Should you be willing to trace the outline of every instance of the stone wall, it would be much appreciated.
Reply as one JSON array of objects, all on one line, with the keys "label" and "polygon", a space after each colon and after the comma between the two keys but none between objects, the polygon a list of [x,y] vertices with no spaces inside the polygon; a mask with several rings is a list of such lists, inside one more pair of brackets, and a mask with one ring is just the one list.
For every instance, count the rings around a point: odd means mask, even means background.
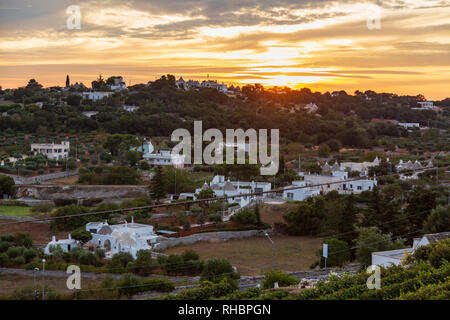
[{"label": "stone wall", "polygon": [[64,178],[70,176],[76,175],[78,174],[78,170],[74,170],[72,171],[58,172],[40,175],[29,177],[24,177],[16,175],[3,173],[1,174],[9,176],[13,178],[16,184],[33,184],[56,179]]},{"label": "stone wall", "polygon": [[67,199],[87,199],[100,198],[104,199],[125,198],[132,198],[148,196],[149,190],[147,186],[143,185],[128,186],[118,185],[50,185],[17,185],[17,195],[21,197],[30,197],[42,200]]},{"label": "stone wall", "polygon": [[248,230],[244,231],[230,231],[214,232],[202,233],[194,234],[189,236],[176,238],[163,238],[158,244],[155,250],[159,251],[163,251],[167,249],[175,246],[192,244],[198,242],[219,242],[231,240],[236,239],[240,239],[264,235],[265,230]]}]

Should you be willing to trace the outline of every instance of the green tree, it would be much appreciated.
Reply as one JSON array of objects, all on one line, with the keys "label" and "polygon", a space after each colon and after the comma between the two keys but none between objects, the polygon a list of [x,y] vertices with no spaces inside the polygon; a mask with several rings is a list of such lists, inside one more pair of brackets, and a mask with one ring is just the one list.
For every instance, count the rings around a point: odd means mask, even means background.
[{"label": "green tree", "polygon": [[81,241],[82,243],[86,243],[92,239],[92,234],[89,232],[85,230],[81,229],[76,229],[78,230],[73,231],[71,235],[73,239]]},{"label": "green tree", "polygon": [[161,199],[165,197],[166,193],[164,178],[163,174],[162,169],[159,165],[155,169],[155,173],[152,180],[152,184],[150,186],[151,192],[151,196],[155,199],[159,201]]},{"label": "green tree", "polygon": [[128,150],[126,153],[126,159],[128,162],[130,166],[134,166],[137,164],[141,157],[140,153],[134,150]]},{"label": "green tree", "polygon": [[432,210],[430,215],[427,218],[424,223],[423,232],[426,233],[436,233],[445,232],[450,230],[450,205],[439,205],[434,209]]},{"label": "green tree", "polygon": [[432,190],[429,190],[422,187],[416,187],[410,194],[407,199],[408,204],[406,210],[405,208],[405,213],[408,218],[410,226],[414,230],[420,231],[423,227],[423,223],[427,218],[431,211],[436,205],[437,193]]},{"label": "green tree", "polygon": [[326,158],[328,157],[331,151],[331,148],[326,144],[321,144],[318,151],[319,157]]},{"label": "green tree", "polygon": [[391,234],[382,234],[378,228],[374,227],[368,228],[359,228],[359,236],[356,242],[356,255],[357,259],[363,267],[367,266],[371,264],[371,256],[372,252],[384,251],[398,249],[405,247],[404,241],[400,239],[394,241]]},{"label": "green tree", "polygon": [[[351,256],[348,244],[344,241],[332,238],[324,242],[328,245],[328,250],[327,267],[342,266],[347,262],[350,261]],[[320,267],[324,267],[325,263],[325,259],[323,256],[323,247],[319,251],[320,263]]]},{"label": "green tree", "polygon": [[320,231],[323,223],[324,213],[324,197],[316,197],[314,198],[310,198],[305,201],[298,204],[295,208],[291,210],[286,214],[283,217],[287,224],[287,232],[292,235],[317,235]]},{"label": "green tree", "polygon": [[237,223],[245,225],[255,225],[259,222],[258,221],[257,217],[253,211],[248,208],[242,208],[236,213],[231,217],[231,220]]},{"label": "green tree", "polygon": [[355,202],[354,195],[352,194],[345,199],[345,204],[342,212],[341,219],[338,226],[339,239],[344,241],[351,246],[353,242],[357,236],[356,228],[357,218],[357,210],[355,206]]},{"label": "green tree", "polygon": [[235,272],[230,262],[225,259],[215,258],[209,260],[205,262],[201,276],[201,280],[206,280],[216,282],[214,281],[218,281],[224,277],[229,277],[233,279],[239,277]]},{"label": "green tree", "polygon": [[5,195],[5,194],[9,196],[14,196],[16,193],[15,183],[13,178],[9,176],[4,175],[0,175],[0,195]]}]

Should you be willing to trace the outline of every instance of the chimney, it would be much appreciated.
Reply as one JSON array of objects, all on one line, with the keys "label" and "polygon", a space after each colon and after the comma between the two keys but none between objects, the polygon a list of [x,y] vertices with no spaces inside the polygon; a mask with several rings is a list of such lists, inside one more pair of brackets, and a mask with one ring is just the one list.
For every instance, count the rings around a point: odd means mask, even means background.
[{"label": "chimney", "polygon": [[72,238],[71,239],[71,234],[69,233],[68,235],[68,239],[71,240]]},{"label": "chimney", "polygon": [[52,238],[52,242],[56,242],[56,238],[53,234]]}]

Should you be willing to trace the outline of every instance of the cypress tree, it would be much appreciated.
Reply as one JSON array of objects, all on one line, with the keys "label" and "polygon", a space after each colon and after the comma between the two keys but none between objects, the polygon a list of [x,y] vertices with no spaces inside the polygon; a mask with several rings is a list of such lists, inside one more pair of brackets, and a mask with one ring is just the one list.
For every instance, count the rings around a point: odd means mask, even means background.
[{"label": "cypress tree", "polygon": [[66,87],[70,87],[70,79],[68,74],[66,77]]},{"label": "cypress tree", "polygon": [[152,180],[153,182],[151,186],[150,185],[151,190],[151,194],[154,199],[159,200],[165,196],[165,192],[164,179],[162,170],[160,166],[157,166],[155,170],[155,174]]}]

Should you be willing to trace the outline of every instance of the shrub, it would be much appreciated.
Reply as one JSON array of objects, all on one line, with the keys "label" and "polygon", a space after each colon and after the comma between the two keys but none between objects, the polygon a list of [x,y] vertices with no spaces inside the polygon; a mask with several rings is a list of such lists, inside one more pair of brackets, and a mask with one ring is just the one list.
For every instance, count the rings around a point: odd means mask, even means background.
[{"label": "shrub", "polygon": [[12,259],[22,255],[23,253],[23,249],[25,248],[17,247],[9,247],[7,251],[7,256],[8,254],[9,259]]},{"label": "shrub", "polygon": [[16,258],[12,259],[12,264],[15,266],[24,265],[26,261],[25,262],[25,258],[21,256],[17,256]]},{"label": "shrub", "polygon": [[199,256],[197,252],[193,250],[185,250],[183,254],[182,255],[183,260],[186,261],[196,260],[200,260]]},{"label": "shrub", "polygon": [[14,241],[14,235],[12,234],[3,234],[5,235],[1,235],[0,239],[1,241],[12,242]]},{"label": "shrub", "polygon": [[262,283],[264,289],[268,289],[273,288],[275,283],[278,282],[279,287],[284,287],[298,284],[299,280],[294,277],[284,273],[280,271],[270,270],[269,272],[265,273],[265,278],[263,282]]},{"label": "shrub", "polygon": [[[328,250],[327,267],[342,266],[345,262],[350,261],[350,251],[347,242],[333,238],[324,242],[328,245]],[[318,253],[320,258],[320,266],[324,268],[325,262],[323,255],[323,248],[321,248]]]},{"label": "shrub", "polygon": [[4,241],[0,241],[0,253],[3,253],[7,251],[9,247],[13,246],[12,245],[10,242]]},{"label": "shrub", "polygon": [[5,266],[9,259],[8,260],[8,255],[5,253],[1,253],[0,256],[0,266],[3,266],[1,267]]},{"label": "shrub", "polygon": [[34,257],[36,257],[37,254],[35,250],[33,249],[26,249],[23,254],[24,259],[25,257],[26,262],[30,262]]},{"label": "shrub", "polygon": [[17,232],[14,238],[14,243],[18,246],[22,246],[28,248],[30,248],[32,245],[32,238],[30,234],[26,232]]},{"label": "shrub", "polygon": [[183,267],[184,263],[182,256],[174,254],[172,254],[168,256],[166,263],[164,267],[168,274],[169,273],[175,273],[181,271],[183,271]]},{"label": "shrub", "polygon": [[234,270],[230,262],[225,259],[216,258],[206,261],[204,264],[201,276],[201,280],[205,280],[214,281],[223,277],[239,278],[239,276]]},{"label": "shrub", "polygon": [[235,214],[231,217],[231,220],[237,223],[242,224],[247,224],[254,225],[258,223],[258,219],[254,212],[247,208],[245,208],[240,210]]}]

